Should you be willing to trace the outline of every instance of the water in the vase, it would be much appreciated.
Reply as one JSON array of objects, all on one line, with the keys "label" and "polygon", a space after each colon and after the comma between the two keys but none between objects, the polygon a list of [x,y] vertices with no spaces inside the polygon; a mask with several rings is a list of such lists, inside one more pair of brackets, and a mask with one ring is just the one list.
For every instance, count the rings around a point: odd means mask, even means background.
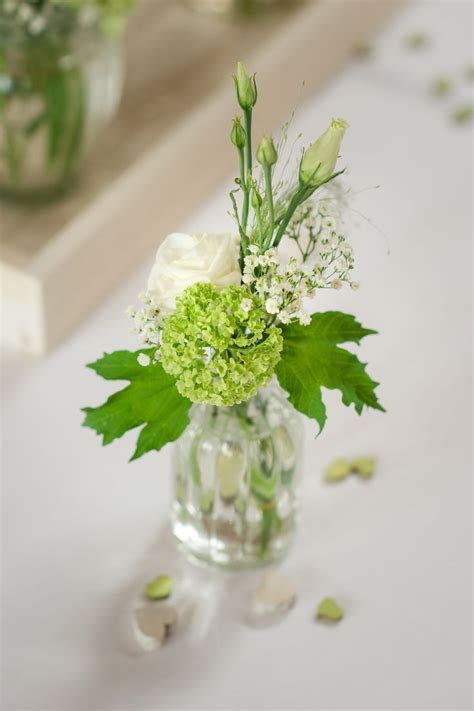
[{"label": "water in the vase", "polygon": [[299,416],[288,402],[282,390],[273,383],[246,403],[232,407],[194,406],[191,413],[191,423],[175,449],[175,498],[172,511],[174,535],[186,553],[204,562],[235,568],[261,564],[281,558],[292,542],[297,514],[297,501],[302,428]]}]

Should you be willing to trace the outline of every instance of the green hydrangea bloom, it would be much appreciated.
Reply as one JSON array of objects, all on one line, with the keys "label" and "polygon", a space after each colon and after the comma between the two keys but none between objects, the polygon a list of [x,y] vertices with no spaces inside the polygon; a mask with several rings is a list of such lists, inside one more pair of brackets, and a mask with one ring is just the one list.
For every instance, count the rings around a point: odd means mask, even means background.
[{"label": "green hydrangea bloom", "polygon": [[194,402],[208,403],[220,406],[234,405],[252,397],[272,376],[283,346],[283,339],[280,328],[266,324],[266,315],[260,300],[243,287],[229,286],[220,291],[210,283],[198,283],[189,287],[178,297],[175,312],[166,319],[162,336],[161,359],[164,370],[176,378],[177,388],[181,394]]}]

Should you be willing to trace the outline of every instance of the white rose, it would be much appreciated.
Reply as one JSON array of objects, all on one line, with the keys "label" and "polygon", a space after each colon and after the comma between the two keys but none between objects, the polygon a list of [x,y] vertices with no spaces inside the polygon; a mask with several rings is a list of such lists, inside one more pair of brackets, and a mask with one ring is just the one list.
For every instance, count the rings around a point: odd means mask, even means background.
[{"label": "white rose", "polygon": [[209,282],[220,288],[233,284],[241,285],[241,273],[239,265],[239,245],[237,236],[229,234],[208,234],[190,235],[179,233],[172,233],[166,237],[157,252],[155,262],[148,281],[148,293],[154,306],[166,312],[174,311],[176,298],[184,289],[197,282]]}]

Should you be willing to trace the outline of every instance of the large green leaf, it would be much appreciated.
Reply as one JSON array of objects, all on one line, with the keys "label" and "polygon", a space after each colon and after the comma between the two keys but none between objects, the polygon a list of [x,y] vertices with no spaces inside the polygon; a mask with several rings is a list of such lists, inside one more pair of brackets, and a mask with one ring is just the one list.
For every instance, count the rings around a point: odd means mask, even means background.
[{"label": "large green leaf", "polygon": [[338,346],[338,344],[349,342],[359,343],[364,336],[376,333],[376,331],[364,328],[353,316],[339,312],[314,313],[309,326],[302,326],[298,323],[293,323],[282,328],[284,339],[284,345],[281,359],[277,366],[276,371],[281,386],[288,392],[290,401],[298,411],[316,420],[322,430],[326,420],[326,409],[322,398],[321,387],[341,390],[343,403],[348,406],[353,404],[359,415],[365,406],[384,411],[375,394],[376,382],[372,380],[366,372],[366,364],[360,362],[354,354]]},{"label": "large green leaf", "polygon": [[123,389],[115,393],[101,406],[94,408],[82,408],[86,415],[83,425],[92,428],[103,437],[103,445],[107,445],[130,430],[145,424],[139,435],[136,448],[131,460],[136,459],[151,450],[159,450],[167,443],[175,440],[182,434],[189,422],[188,412],[192,403],[180,395],[176,388],[174,379],[165,372],[159,362],[143,367],[137,361],[138,352],[118,351],[105,355],[88,366],[106,380],[127,380],[131,383]]}]

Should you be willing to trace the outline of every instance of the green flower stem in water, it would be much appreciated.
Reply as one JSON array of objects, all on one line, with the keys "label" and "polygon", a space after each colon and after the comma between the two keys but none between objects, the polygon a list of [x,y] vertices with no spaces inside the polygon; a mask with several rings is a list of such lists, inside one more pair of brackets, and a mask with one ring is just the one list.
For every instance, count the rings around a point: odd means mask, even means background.
[{"label": "green flower stem in water", "polygon": [[273,499],[272,501],[261,505],[262,515],[262,521],[260,543],[260,554],[263,558],[267,553],[276,516],[276,507],[275,502]]},{"label": "green flower stem in water", "polygon": [[[277,479],[273,476],[269,477],[259,470],[252,468],[249,472],[249,489],[251,493],[258,500],[262,515],[260,538],[260,555],[265,558],[271,538],[273,526],[278,524],[276,506],[275,494],[277,486]],[[247,413],[246,403],[244,403],[233,407],[245,431],[250,429],[251,421]],[[263,418],[266,419],[266,404],[261,397],[260,393],[256,393],[255,400]],[[245,517],[245,510],[243,514]]]},{"label": "green flower stem in water", "polygon": [[[82,152],[84,133],[86,102],[83,73],[79,67],[60,69],[60,58],[67,55],[68,48],[66,44],[39,40],[30,47],[22,48],[25,53],[21,74],[11,76],[9,89],[0,96],[0,121],[5,139],[5,147],[0,155],[5,182],[4,191],[8,193],[9,188],[28,192],[29,165],[32,159],[32,151],[43,150],[42,167],[45,179],[45,189],[60,184],[66,184],[75,173]],[[10,118],[12,114],[17,113],[35,101],[40,106],[35,116],[25,123]],[[6,65],[6,59],[1,55],[1,63]]]}]

